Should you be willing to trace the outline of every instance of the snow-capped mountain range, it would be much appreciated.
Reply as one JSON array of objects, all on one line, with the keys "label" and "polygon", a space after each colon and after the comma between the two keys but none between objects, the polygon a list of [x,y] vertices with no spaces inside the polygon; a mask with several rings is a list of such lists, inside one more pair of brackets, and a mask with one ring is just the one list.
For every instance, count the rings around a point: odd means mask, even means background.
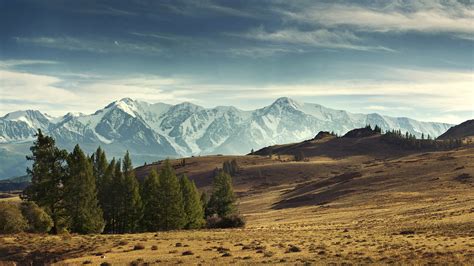
[{"label": "snow-capped mountain range", "polygon": [[[75,114],[69,113],[61,117],[52,117],[35,110],[19,111],[10,113],[0,118],[0,157],[9,156],[13,165],[0,165],[0,178],[24,174],[25,156],[38,128],[55,138],[60,147],[71,149],[77,142],[88,152],[93,152],[100,144],[106,151],[109,156],[121,157],[127,149],[137,165],[146,161],[150,162],[167,157],[213,154],[244,154],[268,145],[301,141],[311,138],[321,130],[333,131],[339,134],[343,134],[354,128],[377,124],[383,129],[400,129],[419,136],[423,133],[435,137],[442,134],[453,125],[444,123],[422,122],[407,118],[396,118],[374,114],[356,114],[328,108],[317,104],[297,102],[289,98],[280,98],[270,105],[253,111],[243,111],[231,106],[221,106],[213,108],[204,108],[187,102],[175,105],[160,103],[154,104],[125,98],[114,102],[92,114]],[[21,161],[11,160],[21,155]],[[20,166],[22,170],[14,170]]]}]

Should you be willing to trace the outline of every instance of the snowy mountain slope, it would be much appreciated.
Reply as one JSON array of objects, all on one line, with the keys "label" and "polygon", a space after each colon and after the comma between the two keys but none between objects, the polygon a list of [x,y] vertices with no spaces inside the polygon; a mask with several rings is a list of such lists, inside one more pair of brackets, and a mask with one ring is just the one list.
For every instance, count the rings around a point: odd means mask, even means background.
[{"label": "snowy mountain slope", "polygon": [[[70,149],[78,142],[88,153],[92,152],[100,145],[105,149],[110,157],[121,157],[126,150],[130,151],[136,164],[167,157],[171,157],[221,153],[230,154],[247,154],[252,148],[256,149],[273,144],[296,142],[311,138],[321,130],[333,131],[339,134],[343,134],[352,129],[370,124],[380,126],[384,129],[399,129],[419,136],[423,133],[435,137],[445,132],[451,125],[442,123],[422,122],[407,118],[398,118],[383,116],[376,114],[355,114],[340,110],[335,110],[316,104],[298,102],[288,98],[280,98],[270,105],[253,111],[245,111],[232,107],[204,108],[187,102],[175,105],[160,103],[152,104],[125,98],[114,102],[92,114],[75,114],[69,113],[61,117],[53,118],[38,111],[17,111],[0,118],[0,148],[4,145],[8,145],[8,151],[14,151],[17,144],[24,150],[25,143],[31,143],[38,127],[55,138],[59,146]],[[19,169],[19,175],[24,174],[24,169]],[[2,165],[2,168],[13,167]]]}]

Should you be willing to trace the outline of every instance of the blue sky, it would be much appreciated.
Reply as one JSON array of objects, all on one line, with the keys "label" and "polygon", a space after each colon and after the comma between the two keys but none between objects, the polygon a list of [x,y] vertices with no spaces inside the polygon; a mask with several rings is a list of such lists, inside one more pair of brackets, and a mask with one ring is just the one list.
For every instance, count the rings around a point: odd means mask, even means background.
[{"label": "blue sky", "polygon": [[270,103],[279,97],[287,96],[303,102],[312,102],[348,111],[413,117],[421,120],[457,123],[474,117],[474,4],[470,1],[381,1],[377,0],[345,1],[225,1],[197,0],[181,1],[111,0],[107,1],[37,0],[0,0],[0,115],[19,109],[38,109],[53,115],[75,112],[90,113],[117,99],[126,97],[153,102],[177,103],[188,101],[204,106],[233,105],[243,109],[253,109]]}]

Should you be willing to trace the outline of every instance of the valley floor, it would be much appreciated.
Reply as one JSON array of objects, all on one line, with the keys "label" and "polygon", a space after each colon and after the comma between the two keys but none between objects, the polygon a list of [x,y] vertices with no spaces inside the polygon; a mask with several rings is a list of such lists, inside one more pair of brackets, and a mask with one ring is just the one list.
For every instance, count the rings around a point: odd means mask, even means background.
[{"label": "valley floor", "polygon": [[[374,264],[427,264],[432,263],[474,265],[474,150],[470,148],[449,152],[438,152],[408,155],[390,159],[358,157],[341,159],[319,158],[310,158],[309,162],[281,162],[255,156],[240,157],[241,170],[234,180],[240,200],[240,210],[247,220],[247,227],[243,229],[182,231],[123,235],[65,235],[57,236],[24,234],[0,236],[0,261],[36,262],[54,262],[58,265],[73,264],[100,264],[104,262],[121,265],[138,264],[258,264],[326,264],[331,263]],[[193,167],[201,169],[193,163],[203,159],[189,160],[189,173],[192,177]]]}]

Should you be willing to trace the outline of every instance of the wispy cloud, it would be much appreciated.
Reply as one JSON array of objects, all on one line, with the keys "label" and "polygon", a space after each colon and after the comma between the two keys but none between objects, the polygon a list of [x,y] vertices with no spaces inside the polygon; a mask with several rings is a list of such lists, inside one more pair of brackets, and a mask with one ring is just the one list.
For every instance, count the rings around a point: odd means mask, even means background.
[{"label": "wispy cloud", "polygon": [[158,54],[162,52],[162,50],[157,44],[141,42],[143,43],[109,39],[101,39],[99,38],[93,39],[76,38],[67,36],[65,37],[17,37],[13,38],[19,43],[37,45],[43,47],[61,49],[73,51],[84,51],[98,53],[114,53],[123,52],[147,54]]},{"label": "wispy cloud", "polygon": [[371,105],[364,108],[365,110],[376,111],[380,111],[395,110],[397,111],[404,110],[402,111],[411,110],[414,108],[408,107],[399,106],[395,107],[391,106],[373,105]]},{"label": "wispy cloud", "polygon": [[377,50],[386,51],[394,51],[390,49],[382,46],[363,45],[364,40],[350,32],[346,31],[330,31],[326,29],[320,29],[307,31],[303,31],[295,28],[287,28],[274,31],[267,31],[262,27],[257,27],[246,32],[237,34],[229,34],[229,35],[278,44],[288,44],[299,45],[309,47],[318,47],[336,49],[347,49],[365,51]]},{"label": "wispy cloud", "polygon": [[47,60],[35,60],[21,59],[19,60],[6,60],[0,61],[0,68],[7,68],[19,66],[39,65],[42,64],[56,64],[59,62]]},{"label": "wispy cloud", "polygon": [[275,8],[275,10],[285,16],[286,20],[296,21],[301,23],[322,25],[326,27],[336,27],[341,26],[352,27],[362,31],[393,32],[398,32],[413,31],[434,33],[436,32],[459,33],[471,35],[474,33],[473,20],[474,22],[474,12],[472,4],[467,3],[463,4],[457,1],[434,1],[400,1],[379,2],[373,1],[371,5],[362,7],[356,4],[322,4],[317,2],[306,5],[294,6],[289,10],[281,8]]},{"label": "wispy cloud", "polygon": [[[1,111],[5,112],[14,110],[8,108],[12,108],[11,104],[19,101],[17,100],[24,98],[29,102],[34,104],[28,105],[28,109],[37,107],[52,106],[56,103],[67,102],[75,100],[76,96],[74,93],[62,88],[55,86],[61,81],[59,78],[51,76],[20,72],[0,69],[0,101]],[[47,108],[47,112],[53,112],[58,110]],[[25,109],[25,105],[21,106],[19,109]],[[19,97],[20,94],[24,97]]]},{"label": "wispy cloud", "polygon": [[[6,113],[20,109],[38,109],[53,115],[62,115],[69,111],[76,112],[91,113],[115,100],[126,97],[153,102],[159,102],[178,103],[184,101],[194,101],[188,88],[191,81],[184,79],[151,75],[143,75],[131,74],[125,77],[102,76],[77,73],[66,73],[56,76],[50,75],[21,72],[11,68],[11,67],[0,68],[0,113]],[[24,99],[17,95],[25,95]],[[0,65],[6,64],[0,60]]]},{"label": "wispy cloud", "polygon": [[[97,77],[93,79],[83,78],[79,75],[74,78],[80,80],[73,86],[63,86],[66,80],[54,76],[26,73],[0,68],[0,104],[0,112],[10,112],[25,104],[18,101],[18,95],[28,95],[28,108],[37,108],[54,115],[60,115],[70,111],[92,112],[119,98],[129,97],[150,102],[159,102],[178,103],[184,101],[211,104],[210,99],[218,99],[218,103],[231,105],[237,102],[270,100],[283,96],[288,96],[303,99],[314,97],[335,97],[358,96],[351,99],[364,99],[365,106],[360,107],[359,113],[365,110],[396,113],[396,115],[413,113],[417,110],[437,109],[438,117],[442,112],[444,117],[458,117],[456,121],[445,120],[445,122],[458,122],[462,119],[467,119],[474,111],[473,73],[423,69],[391,69],[389,75],[393,76],[393,81],[367,80],[342,80],[330,82],[271,84],[258,86],[209,82],[191,77],[166,77],[155,75],[133,75],[118,77]],[[419,116],[420,119],[432,120],[431,116],[427,117]],[[459,113],[468,114],[462,117]]]},{"label": "wispy cloud", "polygon": [[166,7],[167,8],[175,13],[182,15],[198,17],[200,16],[221,15],[249,18],[257,18],[262,15],[253,10],[234,8],[228,5],[219,3],[217,1],[209,0],[177,0],[170,3],[157,3],[157,5]]},{"label": "wispy cloud", "polygon": [[301,53],[305,51],[301,48],[269,45],[266,46],[250,46],[226,49],[224,52],[229,53],[234,56],[239,57],[259,58],[264,57],[269,57],[277,54],[296,53]]}]

